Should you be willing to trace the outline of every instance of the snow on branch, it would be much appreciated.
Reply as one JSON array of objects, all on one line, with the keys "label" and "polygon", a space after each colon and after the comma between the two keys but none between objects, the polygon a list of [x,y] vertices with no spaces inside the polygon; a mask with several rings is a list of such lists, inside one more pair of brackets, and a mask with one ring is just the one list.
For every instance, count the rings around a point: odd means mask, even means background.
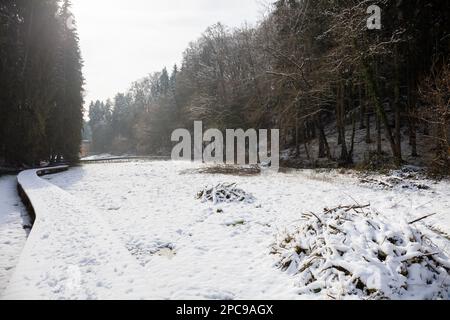
[{"label": "snow on branch", "polygon": [[293,232],[280,235],[273,247],[272,253],[277,256],[277,266],[295,277],[299,290],[299,294],[322,294],[325,298],[342,299],[349,298],[370,299],[447,299],[450,291],[450,259],[424,235],[406,222],[389,221],[366,206],[341,206],[331,209],[326,209],[321,213],[307,213],[302,216],[305,221]]},{"label": "snow on branch", "polygon": [[197,194],[197,199],[199,199],[203,202],[213,202],[213,204],[239,202],[252,203],[255,199],[252,195],[248,193],[243,190],[236,187],[236,183],[221,183],[215,186],[207,186]]}]

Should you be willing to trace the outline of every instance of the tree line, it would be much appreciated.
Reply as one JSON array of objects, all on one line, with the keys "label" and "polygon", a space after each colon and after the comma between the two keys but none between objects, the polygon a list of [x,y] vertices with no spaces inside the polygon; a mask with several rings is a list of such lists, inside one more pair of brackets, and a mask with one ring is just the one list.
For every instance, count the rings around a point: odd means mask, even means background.
[{"label": "tree line", "polygon": [[79,157],[83,119],[83,87],[82,62],[77,32],[70,9],[71,5],[70,0],[13,0],[15,1],[0,1],[0,165],[19,167],[38,165],[43,162],[77,161]]},{"label": "tree line", "polygon": [[[279,0],[274,2],[269,14],[255,27],[245,26],[231,30],[219,23],[208,28],[199,39],[191,43],[184,53],[181,67],[154,73],[134,83],[128,92],[118,94],[113,100],[92,102],[90,106],[90,122],[95,150],[120,153],[155,154],[171,154],[170,133],[177,128],[192,128],[193,120],[202,120],[208,128],[280,128],[282,147],[291,149],[290,158],[305,156],[310,163],[318,163],[320,159],[340,165],[351,165],[357,155],[356,144],[363,143],[374,146],[366,161],[374,158],[383,164],[387,159],[400,166],[407,159],[421,156],[440,170],[449,170],[449,52],[450,35],[447,19],[450,13],[448,2],[415,0],[411,1],[391,0],[369,1],[344,0],[340,1],[322,0]],[[367,9],[372,3],[381,7],[382,30],[369,30],[367,26]],[[364,142],[355,141],[356,134],[364,132]],[[418,141],[431,148],[419,151]],[[334,143],[338,146],[337,152],[332,148]]]}]

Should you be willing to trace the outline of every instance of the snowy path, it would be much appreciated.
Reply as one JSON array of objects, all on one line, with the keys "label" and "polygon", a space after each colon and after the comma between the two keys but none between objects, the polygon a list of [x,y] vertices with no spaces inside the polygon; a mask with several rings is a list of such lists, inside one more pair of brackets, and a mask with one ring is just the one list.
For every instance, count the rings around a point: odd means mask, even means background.
[{"label": "snowy path", "polygon": [[0,178],[0,297],[2,296],[9,283],[10,278],[19,259],[20,253],[25,245],[28,233],[22,226],[30,225],[30,220],[26,211],[17,193],[17,180],[15,176],[5,176]]},{"label": "snowy path", "polygon": [[5,295],[1,298],[8,299],[140,299],[145,297],[144,291],[151,287],[145,282],[145,275],[142,268],[115,236],[109,226],[95,209],[87,206],[61,189],[38,177],[36,170],[30,170],[21,173],[17,179],[27,194],[36,212],[36,220]]}]

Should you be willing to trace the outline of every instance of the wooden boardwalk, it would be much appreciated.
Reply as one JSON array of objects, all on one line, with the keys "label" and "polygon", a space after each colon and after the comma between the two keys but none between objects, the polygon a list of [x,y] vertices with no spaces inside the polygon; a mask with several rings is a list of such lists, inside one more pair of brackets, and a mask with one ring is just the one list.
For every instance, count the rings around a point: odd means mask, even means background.
[{"label": "wooden boardwalk", "polygon": [[122,157],[112,157],[103,159],[81,160],[80,161],[81,164],[86,164],[105,163],[123,163],[141,161],[167,161],[171,160],[171,158],[167,156],[126,156]]},{"label": "wooden boardwalk", "polygon": [[36,220],[29,236],[9,285],[2,299],[9,300],[20,300],[24,299],[37,300],[84,300],[99,299],[104,300],[127,299],[138,300],[145,299],[151,288],[147,282],[144,270],[119,239],[97,209],[86,205],[80,200],[40,177],[45,174],[49,174],[67,170],[67,165],[57,167],[23,171],[18,175],[18,184],[35,212]]}]

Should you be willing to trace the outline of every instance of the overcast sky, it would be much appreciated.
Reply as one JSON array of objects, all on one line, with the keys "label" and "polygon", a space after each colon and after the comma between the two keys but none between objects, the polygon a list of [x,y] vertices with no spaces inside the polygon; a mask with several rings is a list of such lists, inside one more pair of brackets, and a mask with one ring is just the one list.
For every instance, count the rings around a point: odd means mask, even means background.
[{"label": "overcast sky", "polygon": [[80,44],[85,65],[84,69],[86,96],[86,104],[93,100],[111,98],[118,92],[123,92],[127,90],[132,82],[141,78],[151,72],[159,71],[166,65],[170,70],[174,64],[181,62],[182,53],[190,41],[197,39],[207,27],[219,21],[231,27],[239,27],[245,22],[253,24],[260,19],[265,10],[264,1],[258,0],[72,0],[75,18],[80,38]]}]

